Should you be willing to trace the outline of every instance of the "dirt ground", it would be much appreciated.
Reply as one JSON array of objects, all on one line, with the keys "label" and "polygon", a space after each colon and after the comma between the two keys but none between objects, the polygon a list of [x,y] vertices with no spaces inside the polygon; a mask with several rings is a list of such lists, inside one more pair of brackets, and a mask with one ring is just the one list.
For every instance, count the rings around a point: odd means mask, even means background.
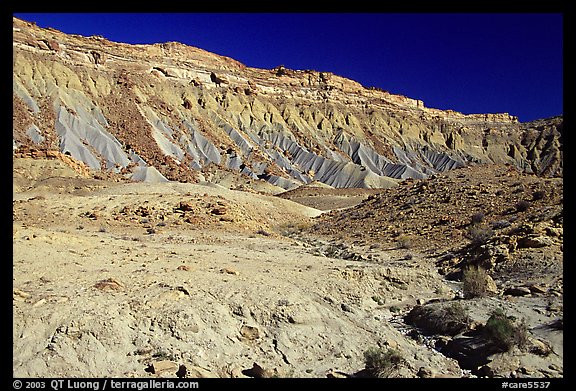
[{"label": "dirt ground", "polygon": [[[114,183],[82,177],[58,160],[14,159],[13,200],[13,372],[15,377],[350,377],[365,369],[364,352],[371,348],[400,350],[406,361],[395,375],[402,377],[454,377],[471,376],[455,359],[445,356],[421,339],[411,337],[402,317],[416,305],[459,298],[461,285],[443,278],[434,259],[414,249],[387,248],[306,233],[323,212],[279,197],[230,190],[213,184],[172,184]],[[552,377],[562,376],[562,332],[544,327],[562,314],[562,296],[535,296],[527,297],[490,298],[466,301],[472,318],[485,323],[490,308],[502,307],[527,320],[533,336],[546,340],[554,351],[545,357],[521,352],[493,368],[503,377],[524,367],[526,373]]]}]

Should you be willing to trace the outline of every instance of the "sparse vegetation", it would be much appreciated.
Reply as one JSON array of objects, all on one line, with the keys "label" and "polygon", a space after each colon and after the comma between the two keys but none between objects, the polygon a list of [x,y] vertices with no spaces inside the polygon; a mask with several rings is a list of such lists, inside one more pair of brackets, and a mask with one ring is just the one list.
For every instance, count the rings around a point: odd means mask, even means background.
[{"label": "sparse vegetation", "polygon": [[473,298],[480,297],[484,297],[488,295],[490,291],[489,287],[489,283],[491,279],[488,273],[484,268],[477,266],[470,266],[463,270],[463,276],[462,280],[463,284],[463,290],[464,298],[468,299]]},{"label": "sparse vegetation", "polygon": [[520,200],[515,204],[515,208],[517,212],[522,212],[527,210],[530,206],[530,202],[526,200]]},{"label": "sparse vegetation", "polygon": [[489,319],[484,327],[484,333],[485,337],[495,344],[500,349],[503,351],[508,351],[515,346],[521,349],[526,347],[528,340],[528,331],[527,326],[524,320],[517,324],[514,317],[508,316],[502,309],[497,309],[491,312]]},{"label": "sparse vegetation", "polygon": [[486,243],[494,234],[493,229],[489,226],[478,224],[471,224],[468,230],[468,236],[471,241],[472,245],[481,245]]},{"label": "sparse vegetation", "polygon": [[414,243],[414,239],[412,236],[405,234],[400,234],[396,239],[396,243],[399,249],[409,249],[413,247]]},{"label": "sparse vegetation", "polygon": [[306,230],[310,229],[312,226],[312,222],[299,222],[297,223],[291,222],[289,223],[281,224],[275,227],[274,231],[283,236],[289,237],[293,235],[299,234]]},{"label": "sparse vegetation", "polygon": [[455,334],[462,331],[467,328],[471,321],[468,314],[468,309],[458,302],[454,302],[449,305],[443,308],[438,319],[438,323],[442,325],[440,328],[446,334]]},{"label": "sparse vegetation", "polygon": [[389,308],[390,312],[394,313],[398,313],[402,310],[397,306],[392,306]]},{"label": "sparse vegetation", "polygon": [[484,220],[484,216],[485,216],[483,212],[477,212],[471,216],[471,223],[474,224],[480,224]]},{"label": "sparse vegetation", "polygon": [[544,198],[546,194],[546,192],[542,190],[537,190],[532,193],[532,200],[537,201],[535,200],[540,200]]},{"label": "sparse vegetation", "polygon": [[510,226],[511,224],[511,222],[507,220],[498,220],[500,221],[496,221],[491,224],[492,229],[496,230],[505,228]]},{"label": "sparse vegetation", "polygon": [[271,235],[271,234],[262,228],[261,228],[256,231],[256,234],[264,236],[268,236],[267,237]]},{"label": "sparse vegetation", "polygon": [[405,360],[399,351],[393,349],[371,348],[364,352],[365,369],[368,375],[372,377],[383,378],[391,377],[405,362]]},{"label": "sparse vegetation", "polygon": [[[410,98],[365,90],[355,81],[326,72],[248,68],[237,62],[174,42],[138,47],[33,28],[16,19],[13,31],[13,279],[13,377],[62,377],[235,378],[306,377],[310,378],[407,377],[563,377],[564,261],[562,117],[523,123],[505,114],[466,114],[425,108],[416,96]],[[509,323],[529,340],[523,353],[524,337],[514,340],[510,353],[493,357]],[[477,285],[465,289],[488,297],[463,300],[462,273],[473,264]],[[518,318],[492,319],[490,311],[499,307]],[[517,212],[514,205],[522,199],[530,204],[527,212]],[[87,123],[97,128],[81,141]],[[75,55],[76,61],[65,61],[56,53]],[[58,95],[45,85],[58,80]]]}]

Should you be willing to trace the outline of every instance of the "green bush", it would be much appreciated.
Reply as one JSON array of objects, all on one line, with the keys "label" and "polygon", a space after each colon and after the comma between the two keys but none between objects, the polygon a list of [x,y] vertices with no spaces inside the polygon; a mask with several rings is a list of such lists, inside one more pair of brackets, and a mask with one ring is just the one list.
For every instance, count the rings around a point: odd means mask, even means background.
[{"label": "green bush", "polygon": [[508,351],[516,346],[522,349],[526,347],[528,340],[528,330],[524,319],[518,325],[512,316],[507,316],[503,310],[497,309],[492,312],[484,328],[484,336],[502,351]]},{"label": "green bush", "polygon": [[364,352],[365,369],[368,375],[372,377],[384,378],[389,377],[405,363],[405,361],[400,352],[394,349],[371,348]]}]

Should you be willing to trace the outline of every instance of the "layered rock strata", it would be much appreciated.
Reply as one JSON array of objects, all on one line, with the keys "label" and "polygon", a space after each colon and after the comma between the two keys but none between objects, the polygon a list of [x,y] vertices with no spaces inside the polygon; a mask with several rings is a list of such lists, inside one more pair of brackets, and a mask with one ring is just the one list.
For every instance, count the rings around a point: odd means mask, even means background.
[{"label": "layered rock strata", "polygon": [[316,181],[335,187],[387,188],[406,178],[421,178],[472,163],[508,163],[528,172],[549,176],[562,176],[562,116],[523,124],[509,114],[466,114],[424,107],[424,102],[373,88],[367,88],[356,82],[327,72],[288,69],[282,66],[267,70],[248,67],[234,60],[175,42],[149,45],[132,45],[113,42],[99,36],[70,35],[13,18],[13,144],[15,150],[22,147],[57,151],[78,160],[94,171],[116,172],[137,181],[167,181],[195,182],[208,177],[215,170],[231,171],[287,189]]}]

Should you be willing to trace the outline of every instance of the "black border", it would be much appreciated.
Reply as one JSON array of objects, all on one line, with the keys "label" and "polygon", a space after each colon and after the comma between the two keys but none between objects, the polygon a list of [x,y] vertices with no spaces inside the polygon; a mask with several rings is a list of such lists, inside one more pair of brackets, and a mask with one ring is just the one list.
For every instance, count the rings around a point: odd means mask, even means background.
[{"label": "black border", "polygon": [[[18,12],[171,12],[249,12],[300,13],[304,12],[321,13],[421,13],[558,13],[564,14],[564,52],[570,56],[575,44],[573,25],[574,19],[572,14],[568,12],[568,2],[523,2],[519,4],[482,3],[460,2],[430,2],[418,3],[397,1],[378,5],[372,2],[348,2],[332,3],[328,6],[308,1],[304,6],[293,2],[271,2],[263,4],[249,5],[244,3],[226,4],[205,1],[180,4],[169,4],[157,2],[140,2],[136,11],[132,2],[125,3],[117,2],[111,6],[107,3],[99,1],[96,5],[105,9],[83,10],[81,5],[64,2],[45,2],[40,5],[22,1],[18,4],[2,5],[5,25],[2,30],[6,34],[5,51],[12,47],[10,39],[12,35],[12,14]],[[490,379],[486,378],[478,379],[461,378],[449,379],[436,378],[432,379],[372,379],[362,378],[338,379],[172,379],[175,383],[183,381],[198,381],[199,389],[229,387],[244,387],[268,389],[279,386],[322,387],[333,389],[350,389],[350,387],[373,387],[377,389],[381,387],[436,387],[460,389],[470,387],[478,387],[486,390],[503,389],[502,383],[550,382],[549,390],[573,384],[574,372],[567,361],[564,365],[564,377],[559,379]],[[573,88],[565,88],[575,86],[573,60],[564,56],[564,128],[569,130],[563,134],[563,145],[570,143],[574,121],[572,109],[566,109],[566,103],[573,97]],[[569,330],[572,323],[572,293],[569,279],[564,286],[564,305],[566,309],[563,314]],[[14,381],[45,381],[45,389],[50,389],[50,381],[58,378],[37,378],[31,379],[13,378],[12,371],[8,372],[7,366],[3,366],[3,371],[7,372],[4,378],[13,387]],[[572,244],[570,238],[574,237],[571,219],[565,219],[564,230],[567,240],[564,244],[564,251],[571,255]],[[7,79],[11,73],[11,62],[6,54],[3,58],[7,66],[5,85],[6,96],[13,81]],[[565,358],[570,358],[569,347],[573,341],[573,335],[569,332],[564,334]],[[573,268],[570,255],[565,263],[565,276],[571,277]],[[569,175],[571,171],[570,154],[565,154],[564,169]],[[107,378],[125,382],[136,381],[149,381],[151,378],[137,378],[131,379]],[[12,167],[11,153],[1,156],[7,160],[4,167]],[[10,292],[5,292],[2,296],[7,302],[6,307],[11,309]],[[573,207],[568,201],[564,214],[570,216]],[[99,381],[101,391],[103,378],[82,378],[86,381]],[[570,196],[573,191],[569,185],[564,194]],[[6,135],[12,126],[11,121],[5,127]],[[11,210],[6,207],[5,216],[11,216]],[[12,143],[7,139],[4,145],[8,147]],[[546,28],[546,26],[534,26],[534,28]],[[12,287],[11,281],[4,286]],[[6,113],[7,120],[12,116]],[[2,105],[8,110],[9,105]],[[5,206],[11,201],[6,200]]]}]

